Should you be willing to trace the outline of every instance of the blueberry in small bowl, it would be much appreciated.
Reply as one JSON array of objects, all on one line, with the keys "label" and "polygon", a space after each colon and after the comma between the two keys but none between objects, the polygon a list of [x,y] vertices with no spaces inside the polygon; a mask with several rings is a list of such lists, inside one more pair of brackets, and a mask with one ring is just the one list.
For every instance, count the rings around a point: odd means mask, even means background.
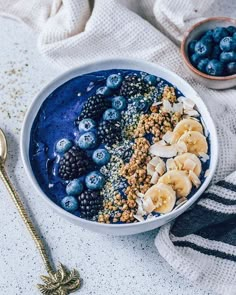
[{"label": "blueberry in small bowl", "polygon": [[190,74],[197,80],[209,88],[218,89],[224,89],[236,86],[236,70],[235,66],[236,60],[236,19],[224,17],[212,17],[204,20],[196,24],[187,31],[181,45],[181,53],[186,67]]}]

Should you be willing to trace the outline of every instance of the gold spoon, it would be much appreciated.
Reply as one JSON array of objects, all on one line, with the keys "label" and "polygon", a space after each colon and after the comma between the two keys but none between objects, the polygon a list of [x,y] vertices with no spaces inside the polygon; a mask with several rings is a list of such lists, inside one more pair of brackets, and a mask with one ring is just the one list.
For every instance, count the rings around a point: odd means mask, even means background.
[{"label": "gold spoon", "polygon": [[67,295],[79,289],[81,284],[80,279],[79,273],[75,270],[69,271],[60,263],[57,271],[54,271],[49,260],[45,247],[42,241],[37,233],[35,228],[26,211],[21,201],[19,196],[13,186],[6,172],[5,168],[5,164],[7,156],[7,143],[6,138],[2,130],[0,128],[0,177],[8,190],[22,218],[30,233],[38,249],[43,260],[44,264],[49,276],[40,276],[45,285],[39,284],[37,286],[42,294],[51,295]]}]

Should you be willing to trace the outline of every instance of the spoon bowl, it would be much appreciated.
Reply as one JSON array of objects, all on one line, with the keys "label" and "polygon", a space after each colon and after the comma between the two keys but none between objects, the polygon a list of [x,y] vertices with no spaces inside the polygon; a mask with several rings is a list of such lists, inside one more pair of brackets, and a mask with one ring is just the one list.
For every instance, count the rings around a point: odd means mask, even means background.
[{"label": "spoon bowl", "polygon": [[5,135],[1,129],[0,130],[0,162],[5,163],[7,156],[7,143]]}]

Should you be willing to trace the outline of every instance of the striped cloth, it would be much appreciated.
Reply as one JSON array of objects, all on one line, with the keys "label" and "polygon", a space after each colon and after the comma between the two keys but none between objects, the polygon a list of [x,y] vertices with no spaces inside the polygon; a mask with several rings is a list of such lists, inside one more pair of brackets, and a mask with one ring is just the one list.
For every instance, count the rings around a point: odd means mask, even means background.
[{"label": "striped cloth", "polygon": [[178,271],[190,279],[195,281],[201,285],[216,291],[220,294],[231,295],[236,294],[236,171],[229,176],[213,185],[207,190],[195,206],[191,208],[177,219],[172,226],[170,224],[164,227],[162,227],[155,241],[157,248],[162,256]]}]

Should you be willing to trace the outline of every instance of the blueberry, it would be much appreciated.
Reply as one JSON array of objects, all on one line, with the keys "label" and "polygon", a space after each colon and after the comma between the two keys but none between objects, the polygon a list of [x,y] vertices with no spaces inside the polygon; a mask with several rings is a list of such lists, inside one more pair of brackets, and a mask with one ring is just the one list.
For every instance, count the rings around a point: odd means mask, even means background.
[{"label": "blueberry", "polygon": [[135,106],[138,112],[146,112],[148,111],[150,106],[150,102],[149,102],[142,97],[137,97],[139,98],[136,98],[134,102],[134,106]]},{"label": "blueberry", "polygon": [[92,119],[86,118],[88,119],[83,119],[79,124],[79,131],[82,132],[86,132],[92,130],[96,127],[96,122]]},{"label": "blueberry", "polygon": [[233,75],[236,74],[236,62],[231,62],[226,65],[227,72],[229,75]]},{"label": "blueberry", "polygon": [[236,27],[234,26],[230,26],[226,28],[230,35],[233,35],[236,31]]},{"label": "blueberry", "polygon": [[204,35],[207,36],[212,36],[213,34],[213,30],[207,30]]},{"label": "blueberry", "polygon": [[233,51],[236,51],[236,39],[233,39],[232,48]]},{"label": "blueberry", "polygon": [[197,69],[204,73],[206,72],[206,67],[209,61],[209,59],[207,58],[203,58],[205,59],[200,59],[200,60],[197,66]]},{"label": "blueberry", "polygon": [[236,61],[236,52],[232,52],[232,51],[230,52],[222,52],[220,55],[220,61],[225,63],[232,62]]},{"label": "blueberry", "polygon": [[209,55],[212,49],[212,47],[211,43],[206,43],[200,40],[200,41],[197,42],[195,46],[195,52],[201,57],[205,57]]},{"label": "blueberry", "polygon": [[191,55],[190,59],[192,63],[192,64],[196,66],[198,63],[200,59],[200,57],[197,53],[193,53],[195,54]]},{"label": "blueberry", "polygon": [[221,49],[220,49],[219,45],[215,45],[212,51],[211,58],[214,59],[219,59],[219,57],[221,53]]},{"label": "blueberry", "polygon": [[111,89],[105,86],[98,88],[96,92],[97,96],[99,94],[104,96],[108,96],[111,95],[112,91],[111,93]]},{"label": "blueberry", "polygon": [[122,80],[123,80],[121,75],[115,74],[110,75],[107,79],[106,84],[108,88],[115,89],[119,88],[122,82]]},{"label": "blueberry", "polygon": [[214,41],[212,35],[212,31],[211,34],[209,33],[204,34],[201,39],[201,41],[205,44],[212,44]]},{"label": "blueberry", "polygon": [[215,42],[215,43],[219,43],[221,39],[229,35],[229,34],[226,28],[220,27],[216,27],[213,32],[213,35],[212,35]]},{"label": "blueberry", "polygon": [[233,37],[234,40],[236,40],[236,32],[235,32],[232,37]]},{"label": "blueberry", "polygon": [[83,185],[80,179],[75,179],[71,181],[67,184],[66,189],[66,193],[69,195],[73,196],[76,195],[74,196],[81,194],[83,190]]},{"label": "blueberry", "polygon": [[57,153],[62,154],[66,153],[72,146],[73,145],[71,141],[65,138],[64,138],[60,140],[56,143],[56,148],[55,148]]},{"label": "blueberry", "polygon": [[109,152],[105,149],[98,149],[96,150],[95,150],[92,156],[93,161],[98,165],[102,166],[107,164],[110,160],[111,156]]},{"label": "blueberry", "polygon": [[123,110],[127,107],[127,103],[126,99],[122,96],[115,96],[117,97],[113,97],[112,102],[112,107],[117,110],[119,111]]},{"label": "blueberry", "polygon": [[210,60],[206,67],[206,70],[207,74],[214,76],[222,76],[224,71],[224,67],[223,63],[215,59],[211,59],[213,60]]},{"label": "blueberry", "polygon": [[103,115],[103,120],[109,121],[112,120],[119,120],[120,118],[120,114],[116,109],[110,108],[106,110]]},{"label": "blueberry", "polygon": [[221,40],[219,45],[221,50],[227,52],[232,50],[233,48],[233,38],[228,36],[226,37],[225,37],[222,39]]},{"label": "blueberry", "polygon": [[85,183],[88,189],[95,190],[101,190],[103,187],[105,183],[105,179],[103,175],[98,171],[93,171],[88,174],[85,179]]},{"label": "blueberry", "polygon": [[81,149],[91,149],[96,147],[97,145],[97,137],[95,133],[93,132],[87,132],[83,134],[82,134],[76,142]]},{"label": "blueberry", "polygon": [[192,40],[189,44],[189,51],[190,53],[194,53],[195,51],[195,46],[198,41],[196,40]]},{"label": "blueberry", "polygon": [[146,75],[144,78],[144,81],[148,84],[154,86],[158,85],[157,84],[157,77],[153,75],[149,74],[150,75]]},{"label": "blueberry", "polygon": [[61,206],[67,211],[72,212],[77,210],[78,208],[78,203],[77,199],[73,196],[67,196],[63,198],[61,202]]}]

